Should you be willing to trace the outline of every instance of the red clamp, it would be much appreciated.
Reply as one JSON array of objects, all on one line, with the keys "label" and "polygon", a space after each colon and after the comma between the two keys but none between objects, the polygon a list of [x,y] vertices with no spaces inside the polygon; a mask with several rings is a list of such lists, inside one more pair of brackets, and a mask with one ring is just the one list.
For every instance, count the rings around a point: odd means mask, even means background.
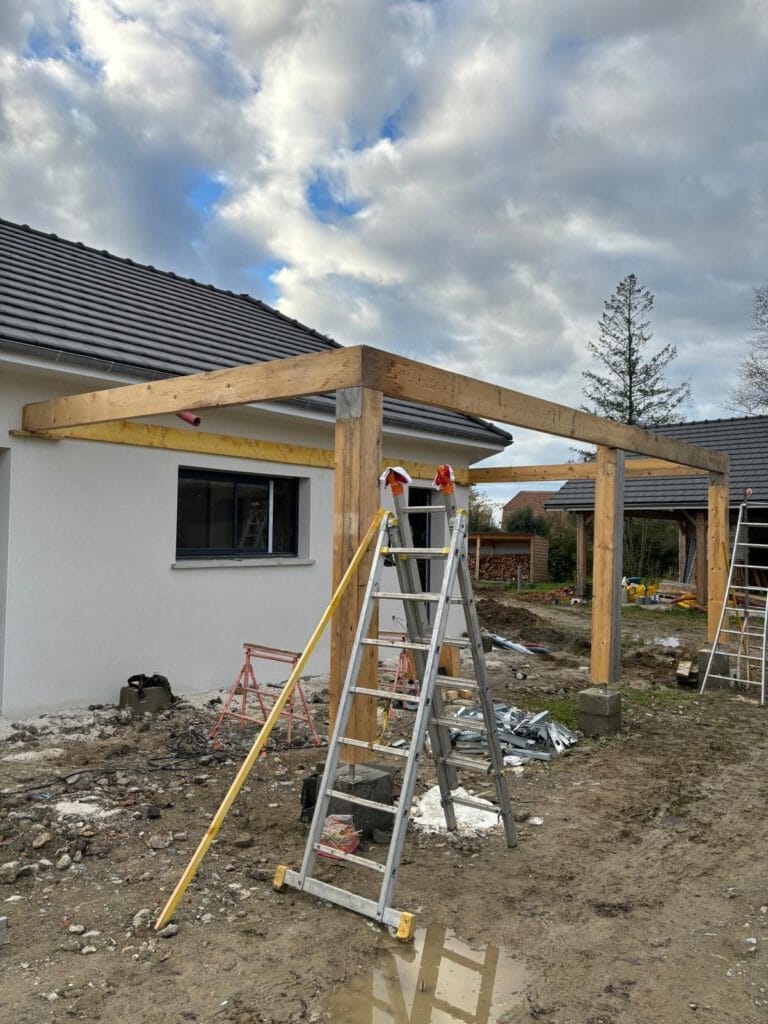
[{"label": "red clamp", "polygon": [[445,464],[437,467],[435,478],[433,484],[434,488],[444,494],[452,494],[454,491],[454,473],[450,465]]}]

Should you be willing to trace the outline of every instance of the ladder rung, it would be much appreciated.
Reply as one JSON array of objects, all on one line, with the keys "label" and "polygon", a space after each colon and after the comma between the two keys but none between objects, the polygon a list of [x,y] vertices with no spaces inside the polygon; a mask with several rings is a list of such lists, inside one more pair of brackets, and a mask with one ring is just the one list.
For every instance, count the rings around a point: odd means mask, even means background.
[{"label": "ladder rung", "polygon": [[396,747],[373,743],[349,737],[340,737],[339,743],[364,749],[368,749],[380,753],[388,754],[405,758],[409,757],[409,750],[408,746]]},{"label": "ladder rung", "polygon": [[763,633],[747,630],[743,630],[725,629],[725,628],[719,631],[721,634],[732,635],[742,637],[753,637],[762,639]]},{"label": "ladder rung", "polygon": [[284,884],[298,890],[302,890],[315,896],[382,922],[392,928],[396,928],[401,924],[402,912],[390,906],[381,909],[377,901],[366,898],[310,876],[302,877],[298,871],[286,870],[284,880]]},{"label": "ladder rung", "polygon": [[491,770],[492,766],[490,761],[484,760],[476,760],[453,754],[441,760],[447,764],[453,766],[482,772],[488,774]]},{"label": "ladder rung", "polygon": [[431,719],[435,724],[449,728],[470,732],[487,732],[488,730],[483,722],[474,720],[469,720],[460,716],[436,716]]},{"label": "ladder rung", "polygon": [[328,789],[327,795],[350,803],[382,811],[394,815],[397,810],[397,806],[367,799],[358,796],[333,789]]},{"label": "ladder rung", "polygon": [[418,699],[417,695],[407,696],[396,694],[389,690],[377,689],[366,687],[354,686],[350,688],[350,692],[356,694],[373,697],[384,700],[402,699],[413,700]]},{"label": "ladder rung", "polygon": [[[768,565],[758,565],[750,563],[736,561],[733,568],[737,570],[744,569],[762,571],[768,571]],[[768,545],[760,545],[764,548],[768,548]],[[754,547],[758,545],[748,545]]]},{"label": "ladder rung", "polygon": [[389,554],[410,556],[422,558],[437,557],[445,557],[449,554],[450,548],[444,548],[391,547],[381,547],[381,553],[385,555]]},{"label": "ladder rung", "polygon": [[764,586],[736,585],[732,585],[729,589],[729,594],[734,593],[758,592],[759,593],[768,594],[768,587]]},{"label": "ladder rung", "polygon": [[407,506],[401,507],[400,511],[408,513],[445,513],[445,507],[442,505],[428,505],[424,506]]},{"label": "ladder rung", "polygon": [[445,636],[443,640],[443,644],[455,647],[468,648],[472,642],[469,638],[449,637]]},{"label": "ladder rung", "polygon": [[362,644],[369,646],[384,647],[400,649],[429,651],[431,645],[427,643],[421,643],[405,640],[400,640],[394,641],[370,638],[366,638],[361,641]]},{"label": "ladder rung", "polygon": [[453,689],[470,689],[479,690],[478,680],[459,677],[455,677],[443,675],[437,675],[435,682],[442,687]]},{"label": "ladder rung", "polygon": [[314,848],[317,852],[325,854],[334,859],[352,862],[360,866],[368,868],[379,872],[383,874],[386,870],[385,865],[378,862],[339,850],[334,847],[328,846],[322,843],[315,843]]},{"label": "ladder rung", "polygon": [[[436,603],[441,598],[439,594],[426,592],[416,593],[390,592],[376,592],[373,596],[379,599],[388,599],[406,601],[415,601]],[[462,603],[460,597],[452,597],[448,599],[452,604],[458,604]]]},{"label": "ladder rung", "polygon": [[453,803],[457,803],[462,805],[479,809],[490,813],[494,813],[500,816],[501,812],[497,805],[490,805],[486,802],[468,797],[463,797],[452,794],[451,798]]}]

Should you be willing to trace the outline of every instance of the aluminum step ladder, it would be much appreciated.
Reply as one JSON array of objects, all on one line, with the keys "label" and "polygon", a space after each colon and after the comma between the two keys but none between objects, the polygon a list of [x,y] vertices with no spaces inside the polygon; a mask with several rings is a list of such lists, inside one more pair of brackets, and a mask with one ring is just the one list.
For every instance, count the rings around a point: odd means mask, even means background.
[{"label": "aluminum step ladder", "polygon": [[759,687],[761,705],[765,705],[766,677],[766,643],[768,636],[768,616],[765,611],[768,600],[768,506],[745,502],[740,505],[725,596],[714,643],[710,652],[700,691],[702,695],[710,679],[748,687]]},{"label": "aluminum step ladder", "polygon": [[[447,827],[455,832],[457,803],[489,811],[488,803],[452,792],[458,785],[457,770],[471,770],[495,785],[496,802],[493,806],[503,826],[508,847],[515,847],[517,840],[467,560],[468,512],[455,506],[451,468],[441,466],[438,472],[443,501],[437,505],[409,506],[404,501],[404,481],[400,471],[390,469],[385,477],[392,490],[396,511],[382,522],[326,760],[301,868],[298,872],[281,865],[275,874],[275,889],[289,886],[362,914],[390,927],[403,942],[413,938],[414,916],[393,907],[393,897],[404,846],[419,764],[428,733]],[[369,742],[345,735],[355,695],[386,698],[386,692],[357,684],[364,650],[370,646],[407,648],[412,655],[421,685],[408,746],[391,746],[381,741]],[[384,862],[342,851],[323,843],[323,831],[330,802],[333,798],[392,815],[392,831]],[[400,795],[390,804],[369,800],[334,788],[343,745],[363,748],[398,761],[403,767]],[[481,730],[486,736],[487,758],[455,755],[452,748],[450,729],[466,729],[466,720],[446,714],[442,691],[450,687],[475,690],[483,715]],[[318,854],[382,875],[377,899],[371,898],[314,877]],[[402,601],[407,629],[406,640],[390,641],[368,637],[373,614],[381,601]],[[413,513],[444,516],[448,543],[440,547],[414,547],[409,516]],[[476,678],[459,678],[437,674],[443,645],[469,647]],[[417,562],[424,558],[443,561],[442,581],[438,592],[423,592]],[[465,636],[447,637],[449,612],[454,605],[464,608]],[[385,566],[394,563],[399,586],[398,591],[382,591],[381,580]],[[457,582],[460,596],[453,596]]]}]

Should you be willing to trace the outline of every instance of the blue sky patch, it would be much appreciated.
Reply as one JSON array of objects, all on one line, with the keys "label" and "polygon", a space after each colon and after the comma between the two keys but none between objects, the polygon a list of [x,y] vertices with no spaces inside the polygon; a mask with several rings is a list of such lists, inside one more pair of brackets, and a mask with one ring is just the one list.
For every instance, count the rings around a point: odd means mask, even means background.
[{"label": "blue sky patch", "polygon": [[271,306],[276,306],[280,293],[278,285],[271,280],[271,276],[284,267],[284,261],[266,261],[261,263],[252,264],[246,268],[246,275],[255,282],[248,290],[250,294]]},{"label": "blue sky patch", "polygon": [[309,206],[319,219],[326,223],[332,223],[352,216],[362,208],[363,204],[359,202],[337,198],[327,177],[318,171],[314,178],[307,187],[306,193]]},{"label": "blue sky patch", "polygon": [[218,180],[208,175],[204,172],[200,172],[195,179],[192,187],[186,196],[188,203],[203,216],[211,216],[216,202],[226,190],[226,186]]}]

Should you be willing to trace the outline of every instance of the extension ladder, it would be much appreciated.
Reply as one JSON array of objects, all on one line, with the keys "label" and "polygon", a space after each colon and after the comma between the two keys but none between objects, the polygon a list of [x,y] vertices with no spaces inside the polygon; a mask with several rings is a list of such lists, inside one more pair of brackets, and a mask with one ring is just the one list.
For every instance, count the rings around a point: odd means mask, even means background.
[{"label": "extension ladder", "polygon": [[[467,511],[455,507],[451,467],[439,467],[436,483],[443,495],[443,504],[411,507],[403,502],[404,484],[410,480],[402,471],[389,469],[383,478],[392,489],[396,513],[387,515],[381,524],[354,641],[301,868],[298,872],[279,865],[275,877],[275,888],[286,885],[387,924],[404,942],[413,937],[414,915],[394,909],[393,898],[422,753],[428,733],[447,827],[453,832],[457,828],[455,805],[462,804],[488,810],[488,803],[452,792],[458,786],[457,769],[479,771],[484,779],[493,779],[496,796],[495,809],[503,825],[508,847],[517,842],[486,668],[481,636],[467,563]],[[389,746],[380,740],[369,742],[345,735],[355,695],[380,697],[388,694],[357,684],[364,650],[369,646],[405,648],[411,652],[421,685],[410,740],[406,747]],[[330,802],[334,798],[392,815],[392,830],[384,862],[342,851],[323,843],[323,831]],[[369,800],[334,788],[342,749],[346,744],[405,761],[400,794],[392,804]],[[459,687],[476,691],[482,712],[488,756],[485,760],[453,754],[449,729],[465,728],[466,720],[446,714],[441,690]],[[316,878],[314,873],[318,853],[382,875],[378,896],[375,900]],[[369,638],[371,619],[379,601],[402,601],[405,611],[407,641]],[[449,539],[445,547],[415,548],[413,544],[409,517],[413,513],[443,514]],[[476,678],[468,679],[437,675],[442,645],[469,646]],[[417,559],[442,559],[445,565],[439,593],[425,593],[420,585]],[[467,638],[446,637],[449,613],[452,605],[463,606]],[[380,589],[384,566],[394,561],[400,591],[387,592]],[[453,596],[457,581],[460,596]]]},{"label": "extension ladder", "polygon": [[[768,551],[768,505],[755,505],[745,502],[740,505],[733,546],[725,599],[722,607],[715,640],[710,652],[700,692],[704,692],[707,682],[715,679],[734,684],[760,687],[760,704],[765,704],[766,674],[766,641],[768,637],[768,616],[765,611],[768,598],[768,564],[757,564],[754,559],[760,557],[758,553]],[[758,510],[762,510],[762,520],[750,517]],[[724,661],[728,669],[723,670]]]}]

